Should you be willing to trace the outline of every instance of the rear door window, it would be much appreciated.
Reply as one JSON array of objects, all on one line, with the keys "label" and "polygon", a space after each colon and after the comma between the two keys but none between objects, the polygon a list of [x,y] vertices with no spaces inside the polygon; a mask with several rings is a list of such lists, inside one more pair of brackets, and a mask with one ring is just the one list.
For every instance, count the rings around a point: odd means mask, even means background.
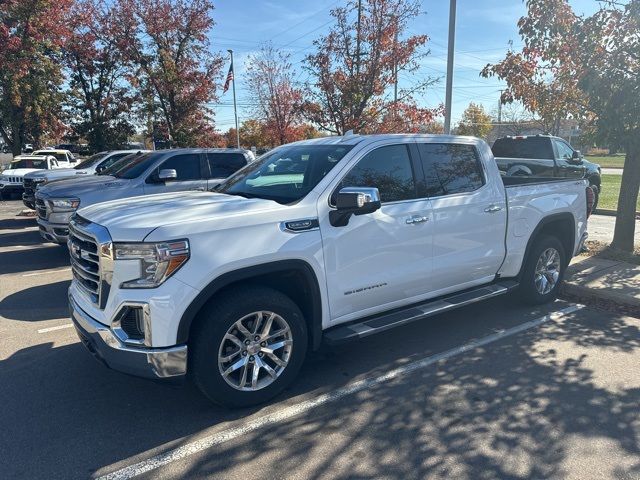
[{"label": "rear door window", "polygon": [[553,151],[548,137],[537,137],[510,138],[501,138],[496,140],[493,145],[492,150],[495,157],[517,158],[536,159],[554,159]]},{"label": "rear door window", "polygon": [[244,155],[240,153],[208,152],[206,155],[211,178],[227,178],[243,167],[248,164]]},{"label": "rear door window", "polygon": [[484,177],[482,168],[474,146],[458,144],[437,144],[428,143],[418,145],[425,178],[425,194],[432,197],[476,191],[484,185]]}]

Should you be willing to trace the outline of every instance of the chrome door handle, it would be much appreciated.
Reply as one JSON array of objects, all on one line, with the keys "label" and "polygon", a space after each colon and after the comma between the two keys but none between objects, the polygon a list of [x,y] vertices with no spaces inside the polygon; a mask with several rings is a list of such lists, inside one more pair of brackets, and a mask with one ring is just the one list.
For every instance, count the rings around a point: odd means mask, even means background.
[{"label": "chrome door handle", "polygon": [[483,210],[485,211],[483,212],[490,213],[495,213],[502,210],[502,207],[497,205],[491,205]]},{"label": "chrome door handle", "polygon": [[190,191],[205,191],[205,188],[203,187],[198,187],[194,188],[191,188]]},{"label": "chrome door handle", "polygon": [[407,219],[406,220],[406,224],[410,224],[408,225],[419,223],[428,222],[429,218],[425,216],[413,216]]}]

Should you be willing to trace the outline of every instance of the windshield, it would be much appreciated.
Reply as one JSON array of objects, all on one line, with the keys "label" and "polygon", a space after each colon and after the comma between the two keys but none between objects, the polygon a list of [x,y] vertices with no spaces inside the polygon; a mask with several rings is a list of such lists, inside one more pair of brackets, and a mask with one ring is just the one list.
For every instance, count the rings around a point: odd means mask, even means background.
[{"label": "windshield", "polygon": [[65,153],[61,153],[49,151],[40,151],[38,152],[34,152],[33,155],[40,156],[53,156],[59,161],[67,162],[67,157]]},{"label": "windshield", "polygon": [[284,204],[296,202],[309,193],[344,156],[354,146],[350,145],[330,145],[305,144],[280,147],[264,155],[257,160],[241,170],[219,186],[216,190],[221,193],[244,196],[250,198],[254,197],[268,199]]},{"label": "windshield", "polygon": [[514,138],[501,138],[496,140],[491,148],[495,158],[496,157],[535,159],[553,159],[553,152],[551,148],[551,143],[548,137],[518,137]]},{"label": "windshield", "polygon": [[[136,154],[124,158],[120,161],[115,163],[110,167],[103,171],[102,174],[112,175],[117,178],[130,179],[136,178],[143,174],[149,167],[153,165],[158,158],[160,154],[153,152],[137,155]],[[126,162],[121,163],[125,158]]]},{"label": "windshield", "polygon": [[107,155],[107,152],[102,152],[93,155],[87,159],[83,161],[74,167],[75,170],[83,169],[91,167],[94,163],[96,163]]},{"label": "windshield", "polygon": [[10,168],[14,169],[21,168],[25,168],[46,169],[47,165],[46,159],[38,160],[40,159],[20,159],[22,160],[15,161],[11,163]]}]

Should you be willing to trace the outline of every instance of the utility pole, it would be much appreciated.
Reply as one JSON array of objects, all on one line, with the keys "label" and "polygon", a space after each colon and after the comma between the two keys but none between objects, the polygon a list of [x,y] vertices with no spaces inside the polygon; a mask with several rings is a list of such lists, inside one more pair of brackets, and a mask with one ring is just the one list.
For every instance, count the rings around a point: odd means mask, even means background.
[{"label": "utility pole", "polygon": [[360,68],[360,55],[361,33],[361,26],[362,4],[362,0],[358,0],[357,28],[356,39],[356,72],[359,76]]},{"label": "utility pole", "polygon": [[445,115],[444,134],[451,134],[451,121],[452,99],[453,70],[454,64],[455,36],[456,0],[450,0],[449,25],[448,46],[447,69],[446,87],[445,110]]},{"label": "utility pole", "polygon": [[397,16],[394,15],[393,17],[395,33],[394,34],[394,44],[393,48],[394,60],[394,93],[393,116],[396,121],[397,120],[398,114],[397,104],[398,98],[398,68],[397,55],[398,33],[398,27]]},{"label": "utility pole", "polygon": [[499,95],[498,114],[498,123],[500,124],[502,120],[502,104],[501,99],[503,91],[504,90],[499,90],[500,96]]},{"label": "utility pole", "polygon": [[233,75],[232,80],[233,97],[234,105],[235,126],[236,130],[237,148],[240,148],[240,141],[238,124],[237,105],[236,99],[235,78],[235,67],[233,64],[233,50],[229,49],[228,51],[230,54]]}]

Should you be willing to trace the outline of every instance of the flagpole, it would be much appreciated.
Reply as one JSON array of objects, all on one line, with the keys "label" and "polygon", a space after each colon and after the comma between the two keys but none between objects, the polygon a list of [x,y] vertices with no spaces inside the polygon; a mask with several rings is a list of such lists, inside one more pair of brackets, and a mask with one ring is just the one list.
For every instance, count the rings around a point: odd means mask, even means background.
[{"label": "flagpole", "polygon": [[230,53],[231,60],[231,64],[234,70],[233,69],[232,85],[233,93],[234,109],[235,123],[237,142],[237,148],[240,148],[240,141],[238,124],[237,105],[236,99],[235,78],[235,68],[233,64],[233,50],[229,48],[228,52]]}]

